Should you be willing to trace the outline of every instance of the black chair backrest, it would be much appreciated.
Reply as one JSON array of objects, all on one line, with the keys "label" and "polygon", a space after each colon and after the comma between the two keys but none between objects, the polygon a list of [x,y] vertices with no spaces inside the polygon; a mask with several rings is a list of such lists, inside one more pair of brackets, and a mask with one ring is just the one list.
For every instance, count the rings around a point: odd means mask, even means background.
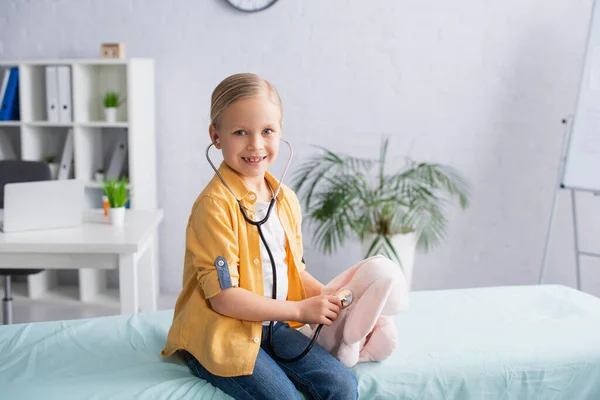
[{"label": "black chair backrest", "polygon": [[0,208],[4,208],[4,185],[8,183],[29,182],[51,180],[51,173],[48,164],[42,161],[7,160],[2,160],[0,163]]}]

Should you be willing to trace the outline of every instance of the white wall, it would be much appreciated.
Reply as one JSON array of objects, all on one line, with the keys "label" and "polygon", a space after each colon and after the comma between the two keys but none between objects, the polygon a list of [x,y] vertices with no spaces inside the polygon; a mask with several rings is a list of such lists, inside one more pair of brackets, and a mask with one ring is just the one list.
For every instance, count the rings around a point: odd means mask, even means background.
[{"label": "white wall", "polygon": [[[473,205],[466,213],[453,214],[446,242],[430,254],[417,257],[415,289],[535,283],[538,275],[563,131],[559,120],[574,109],[592,0],[511,0],[496,2],[475,0],[369,1],[323,1],[281,0],[271,8],[253,16],[237,12],[220,0],[191,1],[125,0],[4,0],[0,17],[0,58],[97,57],[101,42],[125,41],[128,56],[154,57],[157,63],[157,110],[159,203],[165,210],[165,220],[161,230],[161,285],[164,292],[179,291],[184,249],[184,229],[192,201],[213,174],[203,156],[206,144],[210,93],[215,85],[228,74],[241,71],[257,72],[274,83],[280,91],[285,105],[285,134],[296,146],[295,166],[312,152],[312,143],[364,156],[376,156],[381,134],[392,135],[392,154],[451,164],[464,172],[473,184]],[[557,223],[550,256],[548,281],[574,285],[572,233],[568,195],[559,198]],[[307,228],[306,259],[313,274],[325,282],[361,257],[356,242],[331,258],[321,256],[312,247]],[[579,210],[586,215],[581,235],[585,249],[600,252],[593,227],[600,217],[600,199],[584,195]],[[600,261],[583,260],[584,290],[600,294]]]}]

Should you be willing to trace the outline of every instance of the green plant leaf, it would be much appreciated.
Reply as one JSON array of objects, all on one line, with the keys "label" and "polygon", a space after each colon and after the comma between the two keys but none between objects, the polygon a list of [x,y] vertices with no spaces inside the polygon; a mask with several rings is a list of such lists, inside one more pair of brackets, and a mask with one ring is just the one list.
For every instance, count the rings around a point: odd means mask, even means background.
[{"label": "green plant leaf", "polygon": [[384,234],[383,238],[387,248],[386,252],[388,257],[394,261],[404,270],[404,268],[400,258],[395,249],[388,236]]},{"label": "green plant leaf", "polygon": [[375,233],[381,240],[373,243],[370,250],[379,251],[398,262],[399,258],[389,239],[393,235],[400,233],[416,232],[418,249],[428,252],[444,238],[447,219],[448,208],[456,199],[461,209],[467,208],[470,196],[468,182],[454,168],[440,164],[418,163],[405,157],[405,165],[394,174],[386,174],[386,160],[389,148],[389,138],[384,138],[378,159],[362,158],[339,154],[319,146],[319,154],[309,157],[299,168],[292,185],[302,200],[308,214],[309,223],[316,225],[313,241],[323,252],[332,253],[351,235],[363,240],[367,233]]},{"label": "green plant leaf", "polygon": [[385,138],[384,142],[383,142],[380,154],[379,163],[379,189],[382,190],[384,189],[385,177],[385,165],[388,146],[389,142],[389,138]]},{"label": "green plant leaf", "polygon": [[103,189],[108,199],[111,208],[117,208],[124,207],[129,199],[127,188],[128,180],[123,178],[119,180],[108,180],[103,183]]},{"label": "green plant leaf", "polygon": [[382,235],[376,235],[370,245],[366,255],[364,256],[367,258],[376,255],[376,254],[380,248],[379,246],[378,246],[381,240]]},{"label": "green plant leaf", "polygon": [[106,92],[103,98],[103,104],[105,108],[116,108],[120,106],[125,100],[126,99],[119,94],[119,93],[113,91],[110,91]]}]

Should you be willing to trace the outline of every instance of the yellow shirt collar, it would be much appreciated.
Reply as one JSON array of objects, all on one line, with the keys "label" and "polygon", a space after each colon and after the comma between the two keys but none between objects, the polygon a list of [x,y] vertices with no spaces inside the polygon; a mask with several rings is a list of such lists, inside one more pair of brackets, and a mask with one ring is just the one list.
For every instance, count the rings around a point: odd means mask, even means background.
[{"label": "yellow shirt collar", "polygon": [[[237,199],[244,202],[248,202],[253,204],[256,200],[256,194],[249,189],[237,172],[230,167],[224,160],[218,168],[219,172],[227,184],[234,193]],[[274,191],[278,188],[279,182],[269,171],[265,171],[265,178]],[[283,191],[281,188],[277,196],[277,201],[281,201],[284,195]]]}]

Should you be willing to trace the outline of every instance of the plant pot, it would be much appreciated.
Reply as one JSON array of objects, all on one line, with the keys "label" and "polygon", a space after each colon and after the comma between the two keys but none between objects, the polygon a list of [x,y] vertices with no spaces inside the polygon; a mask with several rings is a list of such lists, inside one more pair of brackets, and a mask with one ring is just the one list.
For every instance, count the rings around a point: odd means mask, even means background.
[{"label": "plant pot", "polygon": [[110,207],[108,209],[108,215],[110,224],[117,226],[121,226],[124,224],[125,212],[125,207],[114,208]]},{"label": "plant pot", "polygon": [[[402,264],[401,267],[406,279],[408,289],[410,290],[412,283],[413,272],[415,255],[416,251],[417,237],[415,233],[409,233],[405,234],[397,234],[389,237],[390,241],[396,252]],[[361,244],[363,255],[365,257],[372,243],[376,236],[375,234],[367,234]],[[393,260],[392,256],[387,258],[389,258]],[[381,255],[387,256],[385,253]]]},{"label": "plant pot", "polygon": [[57,163],[48,163],[48,165],[50,170],[51,178],[53,179],[57,179],[58,174],[59,164]]},{"label": "plant pot", "polygon": [[117,110],[118,109],[110,107],[112,108],[106,108],[104,109],[105,117],[105,121],[109,123],[115,123],[116,121],[116,112]]}]

